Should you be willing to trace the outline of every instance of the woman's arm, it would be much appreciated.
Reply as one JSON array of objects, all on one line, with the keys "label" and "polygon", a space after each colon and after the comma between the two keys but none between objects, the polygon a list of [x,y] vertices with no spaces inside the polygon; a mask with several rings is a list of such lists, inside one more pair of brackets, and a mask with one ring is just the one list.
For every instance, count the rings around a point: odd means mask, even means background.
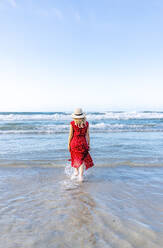
[{"label": "woman's arm", "polygon": [[68,149],[70,152],[70,143],[73,136],[73,128],[71,124],[70,125],[69,135],[68,142]]},{"label": "woman's arm", "polygon": [[88,125],[87,130],[86,137],[87,143],[89,147],[90,150],[90,140],[89,131],[89,127]]}]

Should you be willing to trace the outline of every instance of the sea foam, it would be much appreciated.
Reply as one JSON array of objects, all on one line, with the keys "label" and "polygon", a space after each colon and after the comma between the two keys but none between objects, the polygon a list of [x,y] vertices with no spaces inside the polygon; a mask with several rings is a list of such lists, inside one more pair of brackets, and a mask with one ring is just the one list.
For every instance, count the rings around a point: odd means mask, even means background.
[{"label": "sea foam", "polygon": [[[163,112],[151,112],[153,111],[145,112],[135,112],[137,111],[129,112],[114,112],[108,111],[110,112],[101,112],[93,113],[88,112],[87,115],[87,119],[90,120],[98,120],[117,119],[121,119],[125,120],[130,119],[163,119]],[[71,120],[71,113],[67,113],[63,112],[59,113],[50,113],[50,114],[43,112],[45,113],[35,113],[33,112],[25,114],[24,112],[22,113],[2,113],[1,111],[0,116],[0,121],[11,121],[18,120],[16,121],[25,120],[63,120],[63,121],[67,120]]]}]

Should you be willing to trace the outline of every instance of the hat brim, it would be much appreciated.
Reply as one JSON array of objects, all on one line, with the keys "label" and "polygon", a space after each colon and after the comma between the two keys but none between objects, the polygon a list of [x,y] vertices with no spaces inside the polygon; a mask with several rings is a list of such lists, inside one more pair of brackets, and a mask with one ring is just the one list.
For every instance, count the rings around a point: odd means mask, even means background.
[{"label": "hat brim", "polygon": [[71,114],[72,118],[81,119],[79,118],[84,118],[86,115],[85,114],[79,115],[72,114],[72,116]]}]

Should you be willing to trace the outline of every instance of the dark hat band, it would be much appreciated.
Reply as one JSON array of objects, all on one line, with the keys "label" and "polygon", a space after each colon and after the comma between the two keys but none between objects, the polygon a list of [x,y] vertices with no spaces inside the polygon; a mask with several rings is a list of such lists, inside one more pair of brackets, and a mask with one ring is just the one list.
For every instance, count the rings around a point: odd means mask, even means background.
[{"label": "dark hat band", "polygon": [[79,116],[84,114],[82,113],[80,114],[73,114]]}]

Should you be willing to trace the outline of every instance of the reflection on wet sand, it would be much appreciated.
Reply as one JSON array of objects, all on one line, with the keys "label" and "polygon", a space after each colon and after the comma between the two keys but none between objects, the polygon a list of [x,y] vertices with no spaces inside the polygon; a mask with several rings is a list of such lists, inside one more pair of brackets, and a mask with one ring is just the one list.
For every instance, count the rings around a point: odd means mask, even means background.
[{"label": "reflection on wet sand", "polygon": [[65,198],[68,204],[66,211],[67,216],[65,225],[67,229],[67,235],[66,239],[70,241],[71,239],[71,244],[76,245],[84,245],[88,244],[92,246],[96,244],[96,238],[93,229],[96,223],[94,222],[94,218],[93,214],[96,207],[96,203],[95,201],[89,192],[87,192],[85,187],[83,183],[74,182],[66,180],[68,181],[63,185],[67,185],[64,188],[62,192],[62,198],[64,203]]},{"label": "reflection on wet sand", "polygon": [[162,190],[162,171],[150,168],[147,170],[123,167],[125,168],[100,168],[95,170],[96,174],[87,175],[85,182],[70,181],[70,177],[64,174],[62,169],[51,168],[36,168],[0,169],[0,194],[1,198],[0,205],[0,247],[11,248],[70,248],[74,247],[81,248],[113,248],[162,248],[163,239],[161,234],[162,226],[161,222]]}]

